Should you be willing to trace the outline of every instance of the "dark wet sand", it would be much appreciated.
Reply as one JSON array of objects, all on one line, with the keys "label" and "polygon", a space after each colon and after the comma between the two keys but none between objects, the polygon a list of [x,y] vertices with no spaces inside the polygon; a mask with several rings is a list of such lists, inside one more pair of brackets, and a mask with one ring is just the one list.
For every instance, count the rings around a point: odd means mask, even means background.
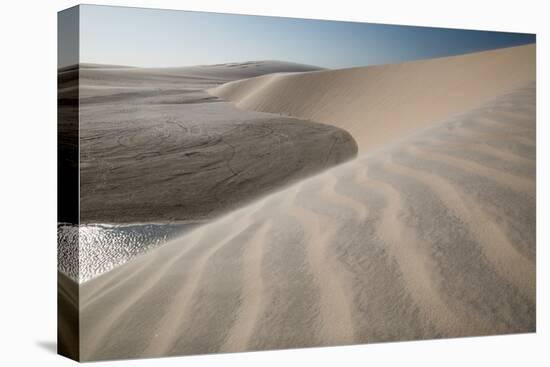
[{"label": "dark wet sand", "polygon": [[262,62],[186,68],[156,69],[82,67],[80,73],[80,223],[122,223],[208,220],[286,185],[354,157],[357,151],[356,142],[346,131],[332,126],[269,113],[245,111],[208,94],[204,90],[228,81],[269,72],[315,70],[305,66],[273,62]]}]

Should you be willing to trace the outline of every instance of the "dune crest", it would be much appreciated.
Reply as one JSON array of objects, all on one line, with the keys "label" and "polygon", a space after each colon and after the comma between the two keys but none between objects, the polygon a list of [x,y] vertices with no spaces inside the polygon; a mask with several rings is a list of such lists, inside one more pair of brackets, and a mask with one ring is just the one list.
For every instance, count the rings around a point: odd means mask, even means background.
[{"label": "dune crest", "polygon": [[329,124],[345,129],[356,139],[361,153],[367,152],[407,136],[417,130],[445,120],[450,116],[479,107],[499,96],[535,80],[535,69],[536,45],[527,45],[456,56],[401,63],[336,70],[317,71],[291,74],[283,73],[271,74],[227,83],[209,90],[212,95],[235,102],[238,107],[249,110],[277,113]]}]

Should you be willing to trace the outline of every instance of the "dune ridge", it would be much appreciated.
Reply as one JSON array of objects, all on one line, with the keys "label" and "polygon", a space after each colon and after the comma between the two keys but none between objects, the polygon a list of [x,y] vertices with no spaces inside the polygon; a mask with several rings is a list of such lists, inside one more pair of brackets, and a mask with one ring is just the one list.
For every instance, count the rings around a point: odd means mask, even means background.
[{"label": "dune ridge", "polygon": [[[437,96],[411,93],[420,86],[410,85],[409,92],[398,90],[396,100],[390,104],[382,86],[377,87],[383,106],[368,113],[369,121],[384,109],[392,119],[391,105],[412,122],[416,129],[401,140],[396,135],[382,137],[387,145],[380,149],[301,181],[232,212],[80,286],[81,356],[83,360],[111,359],[320,346],[433,338],[532,332],[536,329],[535,282],[535,153],[535,88],[531,67],[522,63],[531,58],[535,47],[529,46],[497,51],[478,69],[479,87],[471,79],[459,81],[462,76],[441,76],[480,54],[461,56],[458,63],[440,58],[428,64],[443,67],[430,71],[464,88],[479,100],[474,103],[468,95],[450,106],[437,106]],[[292,76],[278,75],[235,83],[235,88],[274,79],[286,85],[309,75],[340,79],[339,73],[322,71]],[[490,69],[499,70],[504,81],[482,88]],[[369,151],[374,146],[367,139],[371,125],[363,130],[362,151]],[[394,88],[408,88],[397,69],[398,76],[388,82]],[[429,121],[420,123],[409,107],[417,103],[421,104],[418,113]],[[262,91],[242,99],[246,104],[261,100]],[[439,113],[422,113],[422,98]],[[306,90],[323,93],[309,84],[307,89],[287,90],[291,96]],[[449,113],[438,125],[432,125],[440,114]],[[345,114],[335,95],[336,105],[333,111]],[[508,69],[493,65],[497,62],[514,64]],[[386,68],[415,70],[406,64]],[[269,82],[265,89],[273,93],[278,89]],[[344,70],[341,74],[349,79],[357,75]],[[511,60],[497,60],[504,52]],[[458,115],[450,112],[468,105]],[[417,97],[413,102],[405,99],[413,94]],[[345,117],[334,120],[351,124]],[[492,92],[497,98],[485,102]],[[329,116],[327,104],[320,108]],[[378,79],[365,75],[365,81]],[[273,98],[276,106],[282,98]]]},{"label": "dune ridge", "polygon": [[231,82],[209,89],[212,95],[235,102],[237,106],[244,109],[276,113],[334,125],[350,132],[357,142],[361,153],[365,153],[407,136],[421,128],[443,121],[450,116],[477,108],[499,96],[535,80],[536,45],[527,45],[455,56],[402,63],[334,70],[316,71],[289,74],[277,73]]}]

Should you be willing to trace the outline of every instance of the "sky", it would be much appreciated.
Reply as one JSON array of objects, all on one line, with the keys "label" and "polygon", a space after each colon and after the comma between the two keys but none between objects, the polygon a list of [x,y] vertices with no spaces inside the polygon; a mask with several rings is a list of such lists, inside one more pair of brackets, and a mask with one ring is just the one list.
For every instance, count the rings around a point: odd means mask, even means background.
[{"label": "sky", "polygon": [[79,7],[72,7],[58,13],[58,30],[57,34],[58,44],[57,52],[58,56],[58,67],[62,67],[78,63],[79,45],[79,21],[78,23],[79,15]]},{"label": "sky", "polygon": [[[151,67],[185,66],[261,60],[279,60],[319,66],[327,68],[344,68],[439,57],[512,46],[535,42],[535,35],[527,34],[450,29],[348,22],[194,12],[183,11],[87,5],[80,5],[80,62]],[[65,66],[74,62],[74,55],[60,51],[59,56],[59,66]],[[70,16],[59,17],[59,32],[74,26]]]}]

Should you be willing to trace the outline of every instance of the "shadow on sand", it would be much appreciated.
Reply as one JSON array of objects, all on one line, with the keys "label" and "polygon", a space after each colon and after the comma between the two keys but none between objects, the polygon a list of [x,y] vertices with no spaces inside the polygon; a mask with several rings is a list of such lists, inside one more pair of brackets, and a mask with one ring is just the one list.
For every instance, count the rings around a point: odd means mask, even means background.
[{"label": "shadow on sand", "polygon": [[55,341],[36,341],[36,345],[37,345],[43,349],[51,353],[57,354],[57,342]]}]

